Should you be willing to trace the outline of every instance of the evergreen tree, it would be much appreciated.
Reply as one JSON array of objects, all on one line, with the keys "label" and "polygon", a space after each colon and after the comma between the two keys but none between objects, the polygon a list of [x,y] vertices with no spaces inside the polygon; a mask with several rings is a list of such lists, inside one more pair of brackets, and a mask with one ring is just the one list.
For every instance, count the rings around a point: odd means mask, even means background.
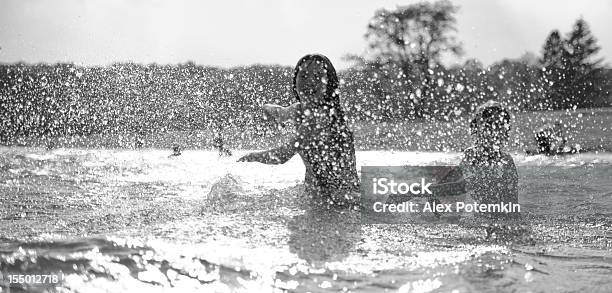
[{"label": "evergreen tree", "polygon": [[539,61],[543,68],[541,74],[542,82],[542,86],[545,93],[543,101],[539,101],[536,108],[551,109],[549,108],[556,109],[563,108],[566,103],[564,100],[566,95],[565,90],[566,81],[564,80],[565,76],[565,71],[567,63],[565,59],[567,57],[567,53],[565,49],[565,43],[558,30],[553,30],[546,39],[542,52],[542,57]]},{"label": "evergreen tree", "polygon": [[586,22],[582,19],[578,19],[565,41],[557,30],[551,32],[544,45],[540,62],[542,66],[541,78],[545,95],[542,103],[545,108],[562,109],[594,106],[601,95],[605,95],[605,86],[603,70],[599,64],[603,61],[594,57],[600,49]]},{"label": "evergreen tree", "polygon": [[602,72],[600,65],[603,59],[594,58],[600,49],[597,44],[596,39],[592,34],[587,23],[582,19],[578,19],[575,24],[572,31],[568,34],[566,42],[565,58],[567,62],[565,81],[566,81],[569,106],[586,107],[591,106],[593,100],[597,99],[599,95],[603,94],[603,90],[601,82]]}]

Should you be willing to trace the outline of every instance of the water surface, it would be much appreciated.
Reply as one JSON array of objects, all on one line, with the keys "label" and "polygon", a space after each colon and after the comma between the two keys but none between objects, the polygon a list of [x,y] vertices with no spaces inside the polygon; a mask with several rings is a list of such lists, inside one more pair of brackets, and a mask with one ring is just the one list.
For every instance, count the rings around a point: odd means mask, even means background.
[{"label": "water surface", "polygon": [[[590,153],[560,157],[513,155],[518,167],[523,220],[489,236],[482,224],[468,218],[457,221],[426,219],[403,225],[361,225],[358,211],[332,210],[310,206],[302,191],[303,166],[297,156],[285,165],[272,166],[234,162],[242,151],[229,158],[220,158],[213,151],[187,150],[179,157],[170,157],[167,150],[58,149],[49,151],[37,148],[3,147],[0,152],[0,265],[3,272],[39,273],[62,272],[65,280],[58,288],[13,287],[11,293],[20,290],[40,291],[60,289],[70,292],[92,292],[96,290],[116,292],[269,292],[273,291],[324,292],[471,292],[475,291],[534,292],[612,292],[612,153]],[[357,153],[358,165],[412,165],[457,164],[462,157],[459,153],[364,151]]]}]

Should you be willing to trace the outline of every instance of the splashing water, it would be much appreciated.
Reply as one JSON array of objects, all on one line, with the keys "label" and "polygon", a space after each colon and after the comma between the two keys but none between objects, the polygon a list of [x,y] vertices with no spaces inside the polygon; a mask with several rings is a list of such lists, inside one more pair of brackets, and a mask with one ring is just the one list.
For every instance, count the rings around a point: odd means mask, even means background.
[{"label": "splashing water", "polygon": [[[263,292],[283,290],[329,292],[347,290],[353,292],[375,291],[424,292],[448,291],[535,290],[606,291],[610,289],[612,203],[611,199],[612,155],[589,153],[568,157],[515,155],[520,177],[520,199],[526,220],[516,227],[488,238],[484,228],[468,220],[457,223],[427,220],[405,225],[361,225],[358,212],[329,210],[309,206],[302,192],[303,167],[297,157],[282,166],[234,163],[243,152],[220,158],[216,152],[185,150],[181,156],[168,157],[168,150],[113,150],[59,149],[48,151],[39,148],[2,148],[0,228],[3,232],[0,250],[0,270],[9,273],[63,273],[62,283],[56,286],[68,292],[89,292],[97,290],[119,292],[195,291],[220,292]],[[364,151],[357,153],[358,165],[412,165],[457,164],[461,158],[458,153]],[[45,291],[50,288],[14,284],[13,290]]]}]

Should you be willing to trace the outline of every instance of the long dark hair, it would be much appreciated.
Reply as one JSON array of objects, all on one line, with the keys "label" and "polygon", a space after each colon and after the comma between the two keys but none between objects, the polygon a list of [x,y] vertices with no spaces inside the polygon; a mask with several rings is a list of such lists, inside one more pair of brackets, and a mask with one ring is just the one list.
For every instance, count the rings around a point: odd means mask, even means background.
[{"label": "long dark hair", "polygon": [[345,124],[344,113],[342,109],[338,92],[339,80],[335,68],[329,59],[325,56],[321,54],[308,54],[299,59],[294,70],[292,90],[297,100],[300,101],[299,95],[296,86],[296,82],[298,74],[302,66],[303,65],[309,62],[320,62],[326,70],[327,77],[326,92],[322,105],[330,108],[334,110],[333,119],[343,125]]},{"label": "long dark hair", "polygon": [[478,132],[479,125],[482,123],[497,123],[506,126],[506,132],[510,130],[510,125],[511,116],[507,109],[498,102],[491,100],[483,104],[478,107],[474,116],[470,123],[470,131],[473,136]]}]

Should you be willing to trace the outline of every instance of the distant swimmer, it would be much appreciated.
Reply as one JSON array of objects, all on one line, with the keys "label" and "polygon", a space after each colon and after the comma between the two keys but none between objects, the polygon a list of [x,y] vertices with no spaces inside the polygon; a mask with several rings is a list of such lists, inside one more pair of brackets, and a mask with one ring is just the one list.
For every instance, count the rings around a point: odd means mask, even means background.
[{"label": "distant swimmer", "polygon": [[229,148],[228,149],[224,143],[223,138],[220,136],[218,136],[213,139],[213,145],[219,152],[219,156],[232,156],[232,153]]},{"label": "distant swimmer", "polygon": [[52,150],[56,148],[57,147],[55,142],[51,140],[48,140],[46,144],[46,149],[48,150]]},{"label": "distant swimmer", "polygon": [[356,206],[358,199],[358,174],[357,176],[353,134],[348,127],[337,90],[339,82],[335,69],[327,57],[317,54],[303,56],[298,62],[294,70],[293,91],[298,102],[286,108],[273,105],[265,106],[264,111],[278,122],[296,120],[296,135],[280,147],[268,151],[249,153],[238,160],[242,162],[258,162],[268,164],[282,164],[290,160],[295,154],[299,154],[306,168],[305,181],[306,192],[317,201],[327,204],[350,207]]},{"label": "distant swimmer", "polygon": [[558,122],[554,124],[545,124],[534,132],[534,138],[537,145],[537,149],[535,152],[531,151],[527,151],[527,153],[532,154],[559,155],[562,154],[570,154],[577,153],[581,151],[579,147],[572,147],[567,145],[567,138],[564,126]]},{"label": "distant swimmer", "polygon": [[144,144],[143,140],[139,139],[137,139],[134,144],[134,148],[137,148],[138,149],[143,147],[144,145]]},{"label": "distant swimmer", "polygon": [[179,145],[175,145],[174,147],[173,145],[172,151],[173,149],[173,153],[168,157],[179,156],[182,154],[182,149]]},{"label": "distant swimmer", "polygon": [[143,137],[145,135],[139,134],[136,138],[134,144],[134,148],[135,148],[139,149],[143,147],[145,143],[145,141]]}]

